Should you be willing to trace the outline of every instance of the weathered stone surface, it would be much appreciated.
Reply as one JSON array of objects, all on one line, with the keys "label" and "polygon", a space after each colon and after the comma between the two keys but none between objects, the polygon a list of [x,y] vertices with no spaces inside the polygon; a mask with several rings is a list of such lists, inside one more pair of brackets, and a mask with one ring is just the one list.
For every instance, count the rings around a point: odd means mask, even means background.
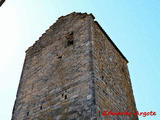
[{"label": "weathered stone surface", "polygon": [[[38,41],[26,51],[26,56],[17,94],[12,116],[12,120],[90,120],[98,120],[103,119],[102,112],[106,109],[114,111],[127,111],[135,112],[136,108],[132,91],[127,64],[128,61],[126,59],[110,39],[100,27],[97,22],[94,21],[94,16],[91,14],[74,13],[61,17],[42,35]],[[133,116],[129,118],[124,118],[129,120],[134,119],[132,120],[138,119],[136,115],[135,119]],[[112,116],[112,119],[125,119],[123,118],[117,118]]]},{"label": "weathered stone surface", "polygon": [[[92,41],[93,45],[92,50],[93,70],[94,75],[95,87],[95,94],[97,115],[100,111],[101,114],[104,110],[105,109],[109,111],[116,112],[124,112],[128,111],[134,113],[136,113],[136,108],[130,79],[127,65],[128,61],[126,59],[118,49],[112,42],[108,36],[102,29],[97,22],[93,22],[91,27],[92,31]],[[139,118],[136,116],[130,116],[132,117],[127,116],[123,116],[121,119],[121,116],[108,116],[111,117],[107,119],[113,119],[118,120],[116,119],[129,120],[136,120]],[[99,119],[97,120],[103,119],[103,118],[102,114],[96,117]]]}]

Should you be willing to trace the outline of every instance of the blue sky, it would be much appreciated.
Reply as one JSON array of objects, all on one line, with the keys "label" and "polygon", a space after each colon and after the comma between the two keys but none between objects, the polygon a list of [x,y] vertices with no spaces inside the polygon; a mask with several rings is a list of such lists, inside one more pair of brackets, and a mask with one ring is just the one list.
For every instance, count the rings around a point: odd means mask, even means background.
[{"label": "blue sky", "polygon": [[159,97],[160,88],[160,36],[159,38],[160,32],[159,28],[160,24],[160,0],[141,0],[137,1],[121,0],[82,0],[78,1],[74,0],[42,0],[7,0],[0,8],[0,41],[1,45],[0,50],[0,114],[0,120],[7,120],[11,119],[11,114],[15,99],[24,60],[25,54],[25,50],[35,42],[56,20],[60,16],[68,14],[74,11],[92,13],[103,28],[126,57],[129,61],[129,68],[136,105],[138,110],[146,112],[151,110],[156,112],[158,114],[154,117],[148,117],[144,118],[139,116],[140,120],[160,120],[160,95]]}]

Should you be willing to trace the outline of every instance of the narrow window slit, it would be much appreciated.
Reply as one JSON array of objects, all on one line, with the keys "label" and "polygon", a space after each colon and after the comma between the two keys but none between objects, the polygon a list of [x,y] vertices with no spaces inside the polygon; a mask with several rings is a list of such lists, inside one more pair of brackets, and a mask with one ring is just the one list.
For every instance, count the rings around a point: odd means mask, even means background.
[{"label": "narrow window slit", "polygon": [[62,57],[63,56],[59,56],[58,59],[61,59]]},{"label": "narrow window slit", "polygon": [[27,112],[27,117],[29,114],[29,112]]},{"label": "narrow window slit", "polygon": [[65,99],[67,99],[67,95],[65,95]]},{"label": "narrow window slit", "polygon": [[102,74],[101,79],[104,80],[104,76]]},{"label": "narrow window slit", "polygon": [[73,40],[68,40],[67,42],[67,46],[69,46],[73,45]]}]

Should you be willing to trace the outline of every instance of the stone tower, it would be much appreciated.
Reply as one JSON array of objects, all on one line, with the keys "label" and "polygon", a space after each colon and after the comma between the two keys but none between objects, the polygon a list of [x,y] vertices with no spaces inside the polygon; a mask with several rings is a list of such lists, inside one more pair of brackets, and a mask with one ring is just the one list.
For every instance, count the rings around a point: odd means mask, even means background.
[{"label": "stone tower", "polygon": [[12,115],[12,120],[100,120],[104,119],[108,120],[112,119],[117,120],[137,120],[138,116],[103,116],[103,111],[106,110],[114,112],[122,112],[129,111],[134,113],[136,112],[136,108],[127,65],[128,61],[127,60],[105,32],[95,20],[94,22],[94,16],[90,14],[74,12],[68,15],[60,17],[39,39],[37,42],[26,51],[26,55],[22,72],[18,89],[15,103]]}]

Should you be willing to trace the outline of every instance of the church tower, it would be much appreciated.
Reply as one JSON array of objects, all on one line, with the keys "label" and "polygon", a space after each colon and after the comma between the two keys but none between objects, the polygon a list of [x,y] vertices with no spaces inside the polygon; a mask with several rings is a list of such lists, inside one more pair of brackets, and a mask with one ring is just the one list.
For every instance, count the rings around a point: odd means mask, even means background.
[{"label": "church tower", "polygon": [[60,17],[34,44],[34,45],[28,48],[26,55],[22,72],[12,115],[12,120],[106,120],[138,120],[138,117],[133,115],[129,116],[115,116],[111,115],[107,116],[103,116],[103,111],[105,110],[115,112],[124,112],[128,111],[134,113],[136,112],[136,107],[131,84],[129,73],[127,65],[128,61],[105,32],[95,20],[93,14],[79,13],[74,12],[68,15]]}]

